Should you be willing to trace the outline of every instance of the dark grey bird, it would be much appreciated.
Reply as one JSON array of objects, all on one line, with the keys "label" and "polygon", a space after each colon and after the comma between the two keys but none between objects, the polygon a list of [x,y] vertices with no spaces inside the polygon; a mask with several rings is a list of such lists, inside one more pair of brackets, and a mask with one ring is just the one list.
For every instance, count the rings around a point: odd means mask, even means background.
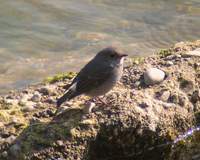
[{"label": "dark grey bird", "polygon": [[73,80],[65,94],[57,100],[57,107],[58,107],[63,103],[77,96],[84,94],[93,98],[98,96],[103,95],[112,89],[114,86],[120,79],[122,75],[123,71],[123,67],[124,57],[128,55],[120,53],[113,47],[109,47],[100,51],[89,63],[85,65]]}]

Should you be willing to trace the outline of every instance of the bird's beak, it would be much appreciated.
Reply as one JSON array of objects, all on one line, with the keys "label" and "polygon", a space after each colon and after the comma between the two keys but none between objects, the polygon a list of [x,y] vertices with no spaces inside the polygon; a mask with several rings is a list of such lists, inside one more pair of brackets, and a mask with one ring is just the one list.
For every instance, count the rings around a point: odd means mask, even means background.
[{"label": "bird's beak", "polygon": [[127,54],[119,54],[119,56],[120,58],[128,56]]}]

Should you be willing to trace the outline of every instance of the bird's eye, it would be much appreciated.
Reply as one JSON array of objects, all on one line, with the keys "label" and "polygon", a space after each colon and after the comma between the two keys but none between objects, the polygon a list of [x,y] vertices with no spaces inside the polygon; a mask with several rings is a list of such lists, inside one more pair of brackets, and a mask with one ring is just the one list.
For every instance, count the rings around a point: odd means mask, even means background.
[{"label": "bird's eye", "polygon": [[114,54],[110,54],[111,59],[112,58],[116,56]]}]

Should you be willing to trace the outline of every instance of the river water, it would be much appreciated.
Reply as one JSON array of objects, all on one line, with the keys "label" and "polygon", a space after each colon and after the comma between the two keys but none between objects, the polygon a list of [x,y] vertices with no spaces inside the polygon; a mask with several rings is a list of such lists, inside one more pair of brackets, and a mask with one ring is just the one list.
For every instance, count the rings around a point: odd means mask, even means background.
[{"label": "river water", "polygon": [[5,93],[9,90],[24,87],[29,84],[37,83],[49,75],[61,72],[72,71],[76,71],[102,48],[111,45],[117,45],[127,50],[129,55],[149,55],[161,48],[166,48],[179,41],[192,40],[200,39],[200,0],[0,0],[0,94]]}]

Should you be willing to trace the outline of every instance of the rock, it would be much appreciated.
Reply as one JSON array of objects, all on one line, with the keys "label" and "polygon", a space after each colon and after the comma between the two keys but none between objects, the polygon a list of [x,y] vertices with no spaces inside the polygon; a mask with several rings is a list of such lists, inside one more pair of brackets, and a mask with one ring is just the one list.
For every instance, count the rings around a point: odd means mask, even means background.
[{"label": "rock", "polygon": [[30,100],[34,102],[39,102],[41,100],[41,96],[39,92],[38,92],[34,93],[34,94],[31,98]]},{"label": "rock", "polygon": [[169,98],[171,93],[169,92],[171,91],[164,91],[160,94],[162,95],[158,98],[161,100],[165,102],[167,102]]},{"label": "rock", "polygon": [[47,85],[43,87],[38,90],[38,91],[44,95],[56,95],[55,86],[49,85]]},{"label": "rock", "polygon": [[25,106],[28,101],[28,98],[29,100],[32,95],[24,94],[21,98],[18,104],[21,106]]},{"label": "rock", "polygon": [[7,151],[4,151],[2,154],[1,153],[2,157],[6,158],[8,155]]},{"label": "rock", "polygon": [[[138,64],[125,67],[121,83],[117,84],[115,88],[109,93],[103,97],[104,104],[100,103],[96,100],[96,106],[98,103],[99,108],[95,110],[95,103],[90,103],[86,104],[84,110],[82,104],[88,99],[84,96],[80,96],[70,102],[64,103],[65,110],[60,114],[54,116],[55,106],[44,102],[49,98],[55,99],[55,97],[38,92],[42,85],[41,84],[28,88],[26,93],[30,99],[24,98],[24,106],[11,106],[0,110],[0,127],[0,159],[17,160],[30,159],[45,159],[49,160],[74,159],[128,159],[155,159],[186,160],[199,158],[200,145],[199,136],[199,129],[194,132],[190,129],[199,126],[200,118],[200,109],[199,88],[200,78],[199,67],[200,57],[190,57],[190,61],[184,61],[184,58],[178,58],[174,56],[160,57],[153,56],[145,58],[144,62]],[[143,86],[143,79],[141,82],[141,75],[148,66],[157,66],[166,73],[171,73],[167,80],[161,84],[148,87]],[[21,111],[35,94],[41,94],[41,100],[37,102],[30,101],[38,106],[34,112],[21,113]],[[44,87],[48,86],[52,87],[56,86],[55,90],[60,93],[64,91],[57,82],[50,84],[44,84]],[[21,100],[25,93],[20,91],[12,93],[14,99]],[[176,138],[183,134],[184,139],[179,143],[173,143]],[[176,64],[169,67],[165,64],[168,60]],[[14,124],[23,123],[22,127],[16,128]],[[8,153],[6,159],[2,155],[5,150]],[[69,84],[72,81],[64,80],[63,83]],[[172,56],[174,52],[173,48],[169,52]],[[12,135],[17,137],[13,143]],[[186,51],[179,48],[181,54]],[[190,45],[192,49],[197,47]],[[4,101],[0,99],[0,103]],[[88,114],[84,114],[83,110]],[[11,142],[8,144],[6,140]],[[37,98],[32,100],[37,101]]]},{"label": "rock", "polygon": [[190,80],[190,77],[189,77],[186,79],[182,77],[183,78],[179,78],[180,84],[180,89],[187,93],[192,92],[193,91],[195,87],[194,82]]},{"label": "rock", "polygon": [[5,141],[5,139],[0,137],[0,144],[3,144]]},{"label": "rock", "polygon": [[85,119],[79,123],[83,124],[81,125],[92,125],[90,126],[95,125],[98,123],[96,119]]},{"label": "rock", "polygon": [[9,99],[15,99],[15,96],[13,95],[8,95],[4,98]]},{"label": "rock", "polygon": [[86,114],[91,113],[93,108],[97,105],[96,104],[92,102],[88,102],[90,103],[86,103],[83,109],[83,112]]},{"label": "rock", "polygon": [[171,66],[175,64],[171,61],[167,61],[166,64],[167,66]]},{"label": "rock", "polygon": [[58,146],[64,146],[64,144],[62,140],[57,140],[56,143]]},{"label": "rock", "polygon": [[175,55],[177,58],[181,58],[182,56],[179,54]]},{"label": "rock", "polygon": [[190,52],[185,53],[185,55],[190,56],[195,56],[200,57],[200,48],[198,48],[192,51],[188,51]]},{"label": "rock", "polygon": [[16,136],[12,135],[5,139],[5,143],[6,142],[9,144],[13,143],[13,142],[16,138]]},{"label": "rock", "polygon": [[15,144],[11,146],[9,150],[9,152],[11,156],[11,157],[15,157],[16,158],[17,156],[18,158],[21,152],[21,148],[19,144]]},{"label": "rock", "polygon": [[200,101],[200,90],[195,90],[192,95],[191,98],[192,103],[198,103],[196,102]]},{"label": "rock", "polygon": [[4,125],[4,123],[2,122],[0,122],[0,127],[1,129]]},{"label": "rock", "polygon": [[194,67],[196,70],[200,67],[200,63],[194,63]]},{"label": "rock", "polygon": [[20,100],[18,103],[18,105],[22,106],[26,106],[24,105],[28,102],[25,100]]},{"label": "rock", "polygon": [[7,138],[10,136],[10,132],[8,130],[5,130],[1,131],[1,137],[6,139]]},{"label": "rock", "polygon": [[149,107],[149,105],[145,102],[143,102],[139,104],[139,107],[144,108],[142,109]]},{"label": "rock", "polygon": [[[40,119],[36,117],[34,117],[30,120],[30,124],[37,123],[41,122],[40,121]],[[34,114],[34,116],[35,116],[35,115]]]},{"label": "rock", "polygon": [[47,103],[52,104],[56,104],[56,100],[52,97],[50,97],[44,101]]},{"label": "rock", "polygon": [[46,110],[46,113],[50,116],[48,117],[53,117],[55,114],[51,109],[47,109],[49,110]]},{"label": "rock", "polygon": [[156,68],[149,68],[151,69],[147,69],[147,70],[144,74],[144,81],[146,85],[151,85],[159,83],[163,81],[165,77],[165,73],[161,70]]},{"label": "rock", "polygon": [[35,106],[36,104],[33,102],[29,101],[25,103],[23,108],[21,109],[25,112],[30,112],[35,110],[36,109]]},{"label": "rock", "polygon": [[18,104],[18,100],[14,99],[4,99],[4,103],[8,105],[17,105]]}]

